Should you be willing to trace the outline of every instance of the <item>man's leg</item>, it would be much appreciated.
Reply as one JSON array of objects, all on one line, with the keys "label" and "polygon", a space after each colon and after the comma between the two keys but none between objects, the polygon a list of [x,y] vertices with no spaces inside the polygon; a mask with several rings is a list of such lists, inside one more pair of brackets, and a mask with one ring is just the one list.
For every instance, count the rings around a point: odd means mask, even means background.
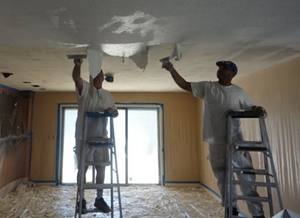
[{"label": "man's leg", "polygon": [[[96,166],[97,175],[96,176],[96,184],[102,184],[104,183],[105,175],[105,166]],[[99,198],[103,197],[103,189],[97,189],[97,198]]]},{"label": "man's leg", "polygon": [[[97,189],[97,196],[95,200],[94,206],[100,210],[105,213],[109,213],[111,210],[109,206],[107,204],[103,198],[103,189]],[[96,176],[96,183],[98,184],[102,184],[104,183],[105,175],[105,167],[107,166],[96,166],[97,175]]]},{"label": "man's leg", "polygon": [[[251,196],[258,197],[259,195],[256,190],[256,186],[251,186],[250,187],[249,182],[254,182],[255,180],[255,175],[253,174],[238,174],[238,178],[244,185],[240,186],[242,194],[246,196]],[[238,151],[233,154],[233,163],[234,167],[238,168],[249,169],[253,169],[252,160],[250,153],[245,151]],[[254,217],[257,216],[261,216],[264,214],[263,207],[261,202],[257,202],[247,201],[247,205],[250,212]]]},{"label": "man's leg", "polygon": [[226,148],[225,150],[222,146],[214,145],[210,145],[209,148],[209,158],[212,169],[213,172],[215,177],[217,180],[217,185],[219,189],[220,193],[222,197],[222,205],[224,206],[225,189],[226,169]]},{"label": "man's leg", "polygon": [[[226,179],[226,144],[220,144],[216,145],[210,145],[209,148],[209,158],[214,175],[216,177],[219,190],[222,197],[222,205],[228,207],[228,205],[224,205]],[[233,211],[236,216],[238,214],[236,202],[233,202]]]},{"label": "man's leg", "polygon": [[[76,140],[76,144],[74,152],[75,152],[77,159],[77,170],[78,168],[77,175],[77,185],[78,183],[79,185],[81,177],[80,179],[79,168],[81,151],[82,141],[77,139]],[[81,198],[82,198],[82,214],[85,214],[87,212],[86,201],[84,197],[84,190],[81,196],[78,197]],[[83,183],[87,182],[86,181],[86,174],[88,167],[85,167],[84,170],[84,174]],[[79,211],[79,202],[77,202],[77,211]],[[85,159],[89,159],[89,157],[87,153]],[[78,194],[80,194],[79,192]]]},{"label": "man's leg", "polygon": [[[97,172],[96,179],[96,183],[99,184],[103,184],[105,179],[105,169],[108,162],[109,164],[109,159],[108,148],[98,148],[100,149],[95,149],[94,157],[94,161],[100,163],[102,163],[102,165],[99,165],[95,166]],[[111,210],[103,198],[103,189],[97,189],[97,196],[95,200],[94,206],[100,210],[105,213],[109,213]]]}]

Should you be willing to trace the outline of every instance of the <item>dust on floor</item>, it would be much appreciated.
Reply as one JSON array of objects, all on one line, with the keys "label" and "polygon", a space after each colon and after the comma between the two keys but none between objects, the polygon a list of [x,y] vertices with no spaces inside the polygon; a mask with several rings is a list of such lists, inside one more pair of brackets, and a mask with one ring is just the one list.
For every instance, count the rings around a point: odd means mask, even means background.
[{"label": "dust on floor", "polygon": [[[181,218],[199,218],[206,217],[219,218],[223,217],[223,209],[220,204],[220,201],[201,187],[167,187],[156,185],[148,186],[135,186],[121,187],[121,197],[122,213],[124,218],[159,218],[164,217]],[[0,217],[11,218],[53,217],[57,218],[66,217],[74,217],[77,186],[44,186],[30,183],[19,185],[16,191],[12,192],[4,198],[0,200]],[[87,202],[87,207],[92,209],[95,198],[95,190],[86,190],[85,195]],[[114,195],[114,217],[120,217],[117,193],[115,190]],[[90,213],[81,216],[84,218],[92,217],[96,218],[105,217],[110,217],[112,214],[94,213]],[[104,198],[110,206],[110,190],[104,190]]]}]

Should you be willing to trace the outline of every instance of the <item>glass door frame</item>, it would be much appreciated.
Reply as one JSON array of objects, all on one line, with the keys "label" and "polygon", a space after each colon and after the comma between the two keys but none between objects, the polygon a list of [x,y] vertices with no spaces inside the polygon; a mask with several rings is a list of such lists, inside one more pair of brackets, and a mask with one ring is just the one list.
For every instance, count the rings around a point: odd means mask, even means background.
[{"label": "glass door frame", "polygon": [[[159,185],[165,185],[165,157],[164,150],[165,152],[164,131],[164,105],[159,103],[116,103],[116,107],[122,109],[140,109],[145,108],[157,109],[158,115],[158,152],[159,158],[158,156],[159,164],[158,162],[159,172]],[[56,159],[56,168],[55,177],[56,185],[62,185],[62,169],[63,147],[63,136],[64,118],[63,114],[65,109],[79,108],[78,107],[77,103],[59,103],[57,109],[58,113],[57,120],[57,126]],[[126,160],[126,174],[128,178],[128,165]],[[129,185],[126,177],[125,185]],[[128,133],[126,133],[126,144],[127,142],[127,137]],[[127,123],[124,125],[128,125]],[[127,143],[126,146],[127,149]]]}]

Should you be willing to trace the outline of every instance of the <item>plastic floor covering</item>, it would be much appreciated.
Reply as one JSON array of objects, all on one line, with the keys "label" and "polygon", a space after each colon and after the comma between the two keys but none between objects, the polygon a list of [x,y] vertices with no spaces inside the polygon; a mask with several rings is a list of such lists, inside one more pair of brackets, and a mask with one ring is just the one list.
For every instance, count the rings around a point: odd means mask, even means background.
[{"label": "plastic floor covering", "polygon": [[[122,213],[124,218],[150,218],[159,217],[186,218],[191,217],[195,218],[208,217],[219,218],[223,217],[223,209],[221,206],[220,201],[201,187],[184,187],[180,186],[172,187],[166,187],[155,185],[146,186],[135,186],[121,187],[121,197]],[[42,217],[53,217],[57,218],[64,217],[75,217],[76,186],[54,186],[36,185],[30,183],[19,185],[16,191],[12,192],[0,200],[0,218],[13,218],[17,217],[21,218]],[[95,190],[86,190],[85,195],[87,202],[87,207],[92,209],[95,198]],[[118,198],[116,190],[114,192],[114,217],[120,217]],[[111,214],[97,213],[93,213],[83,214],[82,217],[111,217]],[[110,190],[104,190],[104,198],[110,206]]]}]

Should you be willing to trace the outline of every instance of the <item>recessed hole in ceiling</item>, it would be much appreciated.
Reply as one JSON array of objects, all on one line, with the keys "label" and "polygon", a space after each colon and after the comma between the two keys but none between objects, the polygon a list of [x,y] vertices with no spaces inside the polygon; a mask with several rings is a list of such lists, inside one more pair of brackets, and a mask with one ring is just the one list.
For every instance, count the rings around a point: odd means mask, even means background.
[{"label": "recessed hole in ceiling", "polygon": [[38,85],[31,85],[34,87],[41,87]]},{"label": "recessed hole in ceiling", "polygon": [[32,82],[27,81],[23,81],[24,84],[30,84]]},{"label": "recessed hole in ceiling", "polygon": [[2,72],[2,75],[6,78],[7,78],[12,75],[14,74],[12,73],[6,72]]}]

